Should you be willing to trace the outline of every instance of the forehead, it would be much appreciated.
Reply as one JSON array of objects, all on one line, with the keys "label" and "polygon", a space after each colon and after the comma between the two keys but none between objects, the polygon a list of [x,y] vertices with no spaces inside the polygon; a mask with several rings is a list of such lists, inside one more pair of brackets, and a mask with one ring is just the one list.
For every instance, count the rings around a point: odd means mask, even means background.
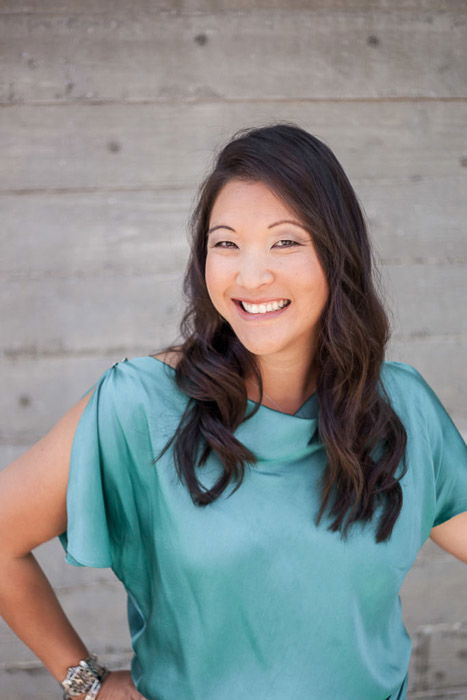
[{"label": "forehead", "polygon": [[217,219],[221,217],[230,217],[239,219],[250,216],[261,217],[280,216],[297,217],[296,213],[265,183],[239,180],[229,180],[222,188],[215,199],[210,218],[212,223],[229,223]]}]

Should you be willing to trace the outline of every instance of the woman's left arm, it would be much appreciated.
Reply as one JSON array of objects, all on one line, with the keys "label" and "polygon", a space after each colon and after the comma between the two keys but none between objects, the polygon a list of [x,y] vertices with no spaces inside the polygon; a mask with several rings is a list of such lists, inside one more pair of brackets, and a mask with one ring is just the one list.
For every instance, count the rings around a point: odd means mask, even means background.
[{"label": "woman's left arm", "polygon": [[467,512],[464,512],[431,529],[430,538],[439,546],[463,562],[467,564]]}]

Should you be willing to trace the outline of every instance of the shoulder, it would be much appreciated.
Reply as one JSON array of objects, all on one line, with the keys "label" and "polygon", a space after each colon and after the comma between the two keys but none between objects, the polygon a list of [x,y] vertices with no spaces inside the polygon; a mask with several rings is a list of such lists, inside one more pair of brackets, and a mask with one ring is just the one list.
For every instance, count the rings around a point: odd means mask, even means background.
[{"label": "shoulder", "polygon": [[158,354],[150,355],[150,356],[170,366],[175,369],[181,357],[181,349],[179,345],[178,347],[173,350],[165,351]]},{"label": "shoulder", "polygon": [[423,393],[428,385],[420,371],[410,364],[398,361],[385,361],[381,368],[381,379],[385,387],[390,392],[395,391],[409,390]]},{"label": "shoulder", "polygon": [[407,363],[396,361],[385,361],[381,370],[381,380],[387,395],[395,411],[404,422],[414,418],[425,422],[426,417],[425,413],[426,407],[433,399],[435,394],[419,370]]},{"label": "shoulder", "polygon": [[100,423],[105,423],[134,415],[144,393],[144,387],[145,381],[144,376],[148,368],[149,361],[142,357],[125,358],[115,362],[104,371],[100,375],[92,388],[93,390],[88,404],[90,413],[94,409]]},{"label": "shoulder", "polygon": [[179,388],[175,380],[175,370],[178,353],[174,352],[164,352],[153,355],[138,356],[125,358],[115,363],[105,371],[99,381],[103,405],[116,412],[127,420],[141,420],[143,416],[159,414],[161,412],[178,412],[185,405],[187,397]]},{"label": "shoulder", "polygon": [[135,387],[159,379],[161,374],[169,377],[173,376],[173,371],[166,372],[167,369],[174,370],[176,367],[181,355],[180,351],[172,349],[171,350],[142,356],[126,357],[116,362],[104,373],[104,377],[108,375],[112,378],[114,385],[125,383],[129,384],[133,383]]},{"label": "shoulder", "polygon": [[382,382],[393,407],[403,422],[415,424],[419,427],[423,426],[429,432],[439,426],[440,422],[448,418],[447,412],[439,397],[419,370],[406,363],[394,361],[388,361],[383,363],[381,374]]},{"label": "shoulder", "polygon": [[410,377],[421,376],[420,372],[414,366],[404,362],[391,360],[383,362],[382,368],[383,372],[389,373],[394,375],[398,375],[401,377]]}]

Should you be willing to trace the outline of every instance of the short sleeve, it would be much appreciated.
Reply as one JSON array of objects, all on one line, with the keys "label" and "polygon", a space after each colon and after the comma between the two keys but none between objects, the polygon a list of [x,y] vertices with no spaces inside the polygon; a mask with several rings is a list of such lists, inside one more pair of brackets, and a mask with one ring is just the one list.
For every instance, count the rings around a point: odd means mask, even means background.
[{"label": "short sleeve", "polygon": [[125,438],[115,409],[113,372],[116,365],[112,365],[101,377],[94,386],[94,390],[79,420],[72,444],[67,492],[67,530],[59,536],[66,553],[66,561],[74,566],[113,567],[112,541],[118,536],[118,523],[112,513],[115,509],[114,502],[119,497],[112,485],[118,482],[119,472],[125,469]]},{"label": "short sleeve", "polygon": [[431,449],[433,470],[435,497],[435,511],[432,527],[436,526],[463,512],[467,512],[467,446],[462,436],[437,395],[418,371],[414,369],[423,390],[421,409],[425,417],[427,434]]}]

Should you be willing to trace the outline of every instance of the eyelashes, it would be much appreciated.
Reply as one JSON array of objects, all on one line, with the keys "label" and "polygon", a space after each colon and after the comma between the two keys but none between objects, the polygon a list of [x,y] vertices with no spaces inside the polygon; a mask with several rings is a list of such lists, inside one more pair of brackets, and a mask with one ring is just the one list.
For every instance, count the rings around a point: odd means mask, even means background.
[{"label": "eyelashes", "polygon": [[[302,244],[297,243],[297,242],[290,239],[282,239],[277,242],[280,243],[289,243],[292,245],[283,246],[279,246],[279,248],[287,248],[296,246],[300,246]],[[230,247],[231,246],[227,246],[219,245],[224,243],[229,244],[231,244],[235,246],[236,244],[231,241],[218,241],[217,243],[212,246],[213,247],[223,248],[225,249]]]}]

